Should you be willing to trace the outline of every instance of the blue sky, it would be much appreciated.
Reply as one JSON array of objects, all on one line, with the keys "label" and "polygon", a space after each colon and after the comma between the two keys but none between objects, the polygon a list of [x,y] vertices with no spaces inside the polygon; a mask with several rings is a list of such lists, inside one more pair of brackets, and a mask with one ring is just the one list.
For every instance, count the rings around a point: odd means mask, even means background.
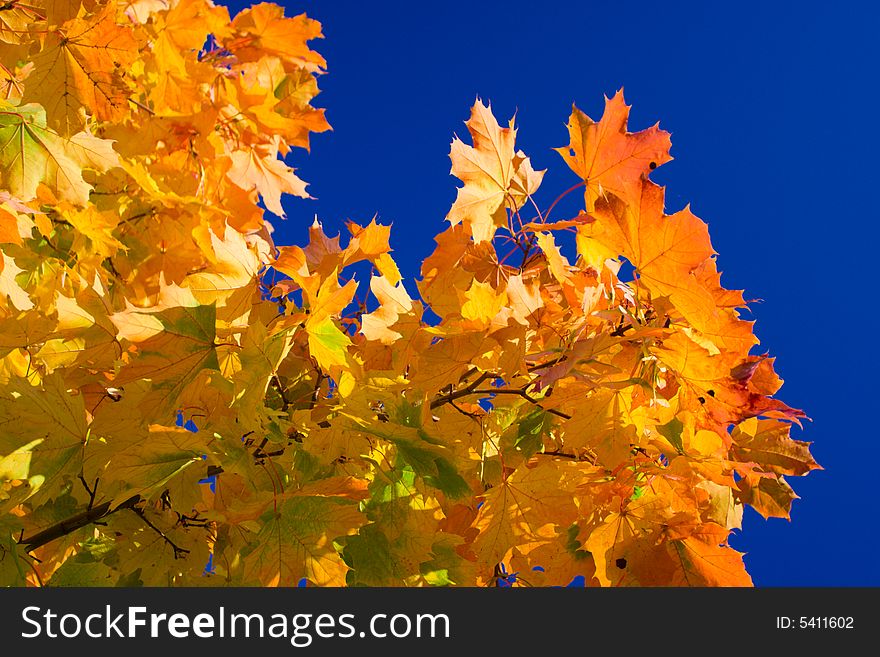
[{"label": "blue sky", "polygon": [[305,243],[308,224],[317,213],[328,232],[336,233],[345,220],[393,222],[393,254],[410,282],[416,275],[455,196],[456,180],[449,175],[448,149],[453,134],[467,134],[463,123],[476,96],[489,100],[499,121],[517,114],[518,142],[539,169],[548,167],[543,205],[576,181],[552,148],[567,143],[564,125],[573,102],[596,119],[601,113],[604,97],[623,87],[632,106],[630,129],[639,130],[657,122],[672,133],[674,159],[651,177],[667,186],[667,211],[689,204],[708,223],[725,285],[764,301],[752,306],[761,347],[777,357],[777,370],[786,381],[779,396],[790,405],[804,409],[813,420],[797,438],[814,442],[813,453],[826,470],[789,480],[802,499],[795,502],[791,523],[746,513],[743,533],[733,538],[758,586],[880,585],[880,569],[872,557],[878,536],[873,479],[878,348],[873,332],[879,316],[869,275],[877,239],[878,109],[876,31],[880,12],[869,3],[755,2],[495,2],[381,2],[285,0],[288,16],[304,12],[323,22],[326,39],[312,44],[329,62],[316,105],[326,107],[333,132],[314,136],[312,152],[289,157],[317,201],[287,201],[288,220],[275,223],[277,243]]}]

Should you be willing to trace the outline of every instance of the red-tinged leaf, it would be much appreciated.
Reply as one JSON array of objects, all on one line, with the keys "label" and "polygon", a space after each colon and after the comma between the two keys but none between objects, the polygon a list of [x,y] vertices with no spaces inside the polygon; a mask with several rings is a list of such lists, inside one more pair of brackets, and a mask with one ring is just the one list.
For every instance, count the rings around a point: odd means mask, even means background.
[{"label": "red-tinged leaf", "polygon": [[655,168],[672,159],[669,155],[670,142],[669,133],[659,129],[657,125],[636,133],[627,133],[628,109],[621,90],[611,99],[606,98],[605,110],[598,124],[574,106],[568,125],[570,141],[567,146],[556,149],[572,170],[585,181],[585,196],[587,211],[591,211],[596,200],[611,192],[627,201],[636,198],[641,180]]}]

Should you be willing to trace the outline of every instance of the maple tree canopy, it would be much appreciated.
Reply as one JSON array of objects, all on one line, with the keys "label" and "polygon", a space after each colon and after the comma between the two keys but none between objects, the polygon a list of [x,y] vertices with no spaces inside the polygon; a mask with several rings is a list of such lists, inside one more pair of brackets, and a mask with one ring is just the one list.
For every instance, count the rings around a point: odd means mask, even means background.
[{"label": "maple tree canopy", "polygon": [[763,515],[787,518],[796,495],[785,479],[820,467],[788,430],[805,415],[773,397],[781,385],[769,356],[751,354],[756,341],[741,292],[723,289],[706,224],[686,207],[669,215],[651,171],[669,160],[670,136],[657,126],[631,134],[622,91],[609,100],[598,123],[574,107],[560,152],[585,207],[574,217],[553,215],[534,200],[543,176],[516,145],[516,127],[501,124],[478,99],[467,122],[470,139],[451,142],[452,173],[463,183],[417,281],[404,280],[391,255],[389,225],[348,223],[348,236],[328,236],[316,220],[305,246],[274,244],[269,216],[284,217],[283,194],[309,198],[305,184],[283,159],[292,149],[308,149],[310,134],[329,129],[322,110],[310,106],[326,61],[309,46],[322,27],[304,15],[289,18],[274,4],[259,4],[234,16],[208,0],[12,0],[0,11],[0,585],[295,585],[304,578],[314,585],[489,585],[513,572],[524,585],[560,585],[582,575],[589,585],[749,585],[741,555],[726,544],[747,503]]}]

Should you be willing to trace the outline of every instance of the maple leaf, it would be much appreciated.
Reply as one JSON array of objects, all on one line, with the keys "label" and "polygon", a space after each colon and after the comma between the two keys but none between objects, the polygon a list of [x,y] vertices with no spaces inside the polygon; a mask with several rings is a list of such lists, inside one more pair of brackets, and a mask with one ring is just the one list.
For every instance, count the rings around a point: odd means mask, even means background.
[{"label": "maple leaf", "polygon": [[45,108],[48,118],[48,126],[63,136],[70,136],[81,131],[86,125],[87,116],[92,116],[100,120],[121,120],[128,111],[127,90],[121,76],[137,58],[138,45],[130,29],[116,24],[115,5],[105,4],[101,11],[87,18],[73,18],[46,35],[39,53],[32,58],[34,68],[26,81],[23,102],[39,104]]},{"label": "maple leaf", "polygon": [[508,279],[506,291],[514,319],[523,324],[529,324],[530,318],[542,308],[544,304],[540,292],[540,286],[533,281],[527,285],[520,274],[514,274]]},{"label": "maple leaf", "polygon": [[745,569],[742,559],[742,554],[726,545],[728,531],[709,522],[693,531],[687,538],[670,541],[668,549],[679,568],[669,584],[683,586],[752,586],[752,581]]},{"label": "maple leaf", "polygon": [[682,288],[682,281],[687,281],[692,272],[715,253],[711,246],[707,226],[686,209],[669,216],[664,215],[664,189],[649,181],[639,181],[631,202],[627,204],[617,197],[609,196],[598,200],[593,214],[598,222],[591,226],[600,234],[596,237],[631,261],[646,284],[655,288],[659,295],[672,295]]},{"label": "maple leaf", "polygon": [[751,461],[759,463],[763,469],[782,475],[804,475],[813,470],[822,468],[815,461],[809,451],[809,443],[789,438],[790,424],[776,420],[749,418],[735,426],[731,434],[734,442],[733,452],[740,461],[747,462]]},{"label": "maple leaf", "polygon": [[283,219],[286,215],[281,204],[281,194],[288,193],[304,198],[310,198],[305,190],[306,184],[294,174],[294,170],[276,157],[276,153],[268,146],[261,145],[245,150],[237,150],[231,155],[232,163],[228,175],[234,184],[247,191],[254,190],[260,193],[268,209]]},{"label": "maple leaf", "polygon": [[501,484],[488,491],[473,526],[480,532],[474,546],[482,562],[494,564],[507,559],[513,547],[525,551],[554,539],[577,518],[577,510],[569,488],[571,481],[566,475],[566,469],[557,463],[543,461],[533,467],[518,470]]},{"label": "maple leaf", "polygon": [[310,133],[324,132],[331,129],[325,117],[324,108],[313,108],[309,103],[319,93],[315,77],[306,70],[289,71],[285,71],[285,76],[275,84],[271,85],[278,103],[273,104],[271,114],[266,114],[267,119],[278,121],[277,116],[292,118],[283,124],[285,140],[291,145],[308,149]]},{"label": "maple leaf", "polygon": [[601,463],[611,470],[630,458],[631,446],[639,442],[636,427],[632,420],[633,401],[631,387],[620,390],[598,389],[581,401],[574,410],[573,417],[567,420],[563,426],[564,433],[563,440],[566,446],[574,450],[591,449],[596,452]]},{"label": "maple leaf", "polygon": [[153,390],[148,403],[158,410],[171,411],[177,396],[195,377],[202,368],[219,369],[216,347],[216,308],[213,304],[193,307],[172,308],[156,314],[127,311],[113,315],[111,319],[123,336],[137,344],[139,356],[121,368],[114,382],[122,386],[131,381],[150,379],[153,384]]},{"label": "maple leaf", "polygon": [[26,201],[36,198],[39,183],[44,183],[62,199],[81,205],[87,203],[92,186],[83,179],[83,168],[105,171],[117,165],[118,159],[110,141],[98,138],[86,132],[80,132],[70,137],[64,137],[47,127],[45,110],[36,105],[13,106],[0,100],[0,183],[15,196]]},{"label": "maple leaf", "polygon": [[0,398],[0,425],[3,429],[3,437],[0,443],[0,454],[8,454],[29,445],[29,476],[40,475],[40,488],[29,497],[35,503],[60,496],[64,485],[75,477],[81,468],[82,449],[87,437],[87,419],[82,396],[69,393],[61,376],[53,375],[46,378],[40,389],[25,382],[6,387]]},{"label": "maple leaf", "polygon": [[385,344],[391,344],[398,339],[403,337],[401,333],[395,331],[390,328],[396,323],[400,315],[410,313],[413,309],[413,302],[402,283],[393,286],[388,279],[383,276],[375,276],[371,278],[370,289],[379,301],[380,306],[376,311],[362,315],[361,320],[361,331],[369,340],[377,340]]},{"label": "maple leaf", "polygon": [[32,449],[41,443],[43,439],[37,439],[16,449],[11,453],[0,458],[0,478],[6,481],[15,480],[27,480],[30,469],[30,464],[32,456]]},{"label": "maple leaf", "polygon": [[756,342],[747,323],[738,320],[734,310],[719,305],[716,291],[704,277],[715,253],[711,246],[707,226],[686,208],[672,215],[663,214],[664,189],[644,179],[631,192],[634,196],[628,204],[612,194],[597,200],[593,214],[596,221],[587,227],[583,234],[593,237],[615,255],[623,255],[635,266],[640,280],[653,294],[668,297],[676,308],[694,328],[721,345],[746,351]]},{"label": "maple leaf", "polygon": [[505,292],[498,293],[490,284],[474,280],[470,288],[461,294],[465,299],[461,307],[461,313],[463,318],[471,321],[481,328],[488,327],[507,302],[507,296]]},{"label": "maple leaf", "polygon": [[523,196],[534,193],[540,183],[543,173],[534,171],[528,158],[514,150],[516,131],[512,118],[507,128],[500,127],[493,115],[490,107],[478,99],[471,111],[471,117],[466,123],[474,145],[470,147],[457,138],[452,142],[450,153],[452,164],[451,173],[466,184],[458,190],[457,197],[446,218],[454,225],[464,221],[478,243],[491,239],[496,229],[506,224],[506,208],[519,209],[511,192],[511,187],[515,181],[517,195],[522,203]]},{"label": "maple leaf", "polygon": [[226,225],[222,237],[209,231],[210,251],[205,254],[211,266],[201,271],[189,274],[184,280],[184,285],[192,294],[197,303],[225,305],[228,298],[237,291],[248,288],[256,276],[261,266],[260,259],[242,234]]},{"label": "maple leaf", "polygon": [[671,143],[668,133],[659,129],[657,125],[637,133],[626,132],[630,108],[625,104],[622,88],[610,99],[606,98],[602,119],[597,124],[574,105],[568,124],[570,143],[566,146],[555,149],[563,158],[571,169],[583,179],[585,186],[585,199],[587,211],[591,211],[596,200],[609,191],[627,201],[633,198],[642,178],[658,166],[673,159],[668,154]]},{"label": "maple leaf", "polygon": [[81,236],[90,243],[90,247],[95,253],[109,257],[113,256],[119,250],[126,247],[112,234],[119,224],[120,217],[112,212],[100,212],[93,206],[89,206],[72,211],[65,214],[65,220],[75,227]]},{"label": "maple leaf", "polygon": [[186,59],[203,47],[209,34],[213,34],[215,38],[225,38],[231,34],[228,9],[223,6],[216,6],[204,0],[182,0],[172,4],[166,12],[157,13],[154,17],[157,35],[152,47],[152,54],[161,62],[164,73],[173,72],[186,76]]},{"label": "maple leaf", "polygon": [[320,586],[343,586],[348,568],[334,547],[333,540],[354,533],[366,520],[351,502],[334,498],[305,496],[288,498],[278,508],[266,512],[262,528],[244,552],[244,580],[267,586],[293,586],[303,577]]},{"label": "maple leaf", "polygon": [[760,473],[749,473],[737,484],[738,492],[737,496],[742,503],[750,505],[766,519],[772,517],[777,517],[789,519],[793,501],[799,498],[781,475],[772,475]]},{"label": "maple leaf", "polygon": [[201,464],[207,449],[201,436],[182,428],[153,425],[143,432],[111,436],[91,436],[87,444],[83,460],[83,474],[89,480],[100,480],[102,497],[111,498],[111,509],[136,494],[146,498],[167,490],[176,493],[176,487],[195,487],[205,471],[194,472],[196,464]]},{"label": "maple leaf", "polygon": [[307,41],[322,37],[320,22],[308,18],[305,14],[290,18],[284,18],[284,8],[271,3],[260,3],[237,14],[232,24],[235,34],[223,44],[244,61],[262,58],[267,55],[275,55],[292,64],[309,72],[314,72],[326,66],[324,59],[308,47]]},{"label": "maple leaf", "polygon": [[304,326],[308,336],[310,351],[321,366],[328,369],[337,366],[345,367],[348,363],[346,349],[351,343],[350,338],[333,322],[332,317],[339,314],[349,303],[356,289],[356,281],[350,281],[344,286],[340,288],[335,271],[322,283],[317,293],[311,300],[310,312]]}]

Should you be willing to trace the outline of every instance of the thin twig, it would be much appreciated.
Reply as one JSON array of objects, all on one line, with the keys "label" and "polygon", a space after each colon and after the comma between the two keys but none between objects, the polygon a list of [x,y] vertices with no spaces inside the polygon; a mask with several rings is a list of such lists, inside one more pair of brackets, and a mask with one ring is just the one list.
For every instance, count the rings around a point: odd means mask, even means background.
[{"label": "thin twig", "polygon": [[588,454],[578,455],[556,450],[551,451],[536,452],[534,456],[554,456],[579,461],[584,461],[596,465],[596,458]]},{"label": "thin twig", "polygon": [[541,363],[536,363],[528,366],[527,369],[530,372],[551,367],[562,362],[568,358],[564,354],[545,362]]},{"label": "thin twig", "polygon": [[272,377],[273,386],[275,387],[282,401],[282,412],[286,413],[290,405],[290,401],[286,396],[283,386],[276,372]]},{"label": "thin twig", "polygon": [[78,477],[90,497],[87,509],[90,510],[93,508],[94,501],[97,489],[97,485],[99,481],[99,478],[96,478],[95,483],[93,488],[90,488],[86,482],[82,473]]},{"label": "thin twig", "polygon": [[457,405],[454,401],[449,401],[450,405],[457,411],[462,414],[473,419],[477,419],[478,420],[482,418],[479,414],[467,411]]},{"label": "thin twig", "polygon": [[488,379],[493,378],[493,379],[502,378],[491,372],[485,372],[463,389],[456,391],[451,391],[444,396],[439,397],[431,402],[430,408],[434,409],[445,404],[450,403],[458,398],[472,394],[475,388]]},{"label": "thin twig", "polygon": [[501,388],[497,389],[476,389],[471,391],[470,394],[508,394],[520,396],[549,413],[565,419],[571,419],[572,416],[556,409],[550,408],[544,408],[541,404],[539,400],[531,396],[523,389],[510,389]]},{"label": "thin twig", "polygon": [[188,554],[190,551],[184,548],[178,546],[160,529],[149,520],[142,509],[138,507],[132,506],[130,508],[132,512],[139,516],[144,523],[162,537],[172,548],[175,559],[181,558],[182,554]]},{"label": "thin twig", "polygon": [[131,103],[147,112],[151,115],[155,115],[155,111],[145,105],[134,99],[130,97],[128,99]]}]

